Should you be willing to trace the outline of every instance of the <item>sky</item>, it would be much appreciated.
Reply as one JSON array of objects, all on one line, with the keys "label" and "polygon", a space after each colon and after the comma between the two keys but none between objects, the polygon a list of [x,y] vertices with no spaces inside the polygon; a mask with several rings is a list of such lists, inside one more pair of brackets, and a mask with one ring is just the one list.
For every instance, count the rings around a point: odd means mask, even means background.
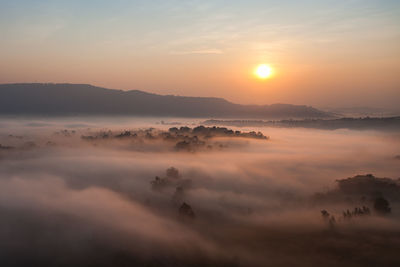
[{"label": "sky", "polygon": [[[171,0],[137,1],[119,0],[108,1],[10,0],[0,0],[0,83],[30,82],[85,83],[110,88],[129,90],[134,89],[163,94],[222,97],[233,102],[247,104],[293,103],[325,107],[371,106],[397,109],[400,98],[400,0],[334,0],[318,1],[298,0],[270,1],[266,0],[226,1],[189,0],[185,1]],[[269,64],[275,72],[271,78],[260,80],[253,73],[258,64]]]}]

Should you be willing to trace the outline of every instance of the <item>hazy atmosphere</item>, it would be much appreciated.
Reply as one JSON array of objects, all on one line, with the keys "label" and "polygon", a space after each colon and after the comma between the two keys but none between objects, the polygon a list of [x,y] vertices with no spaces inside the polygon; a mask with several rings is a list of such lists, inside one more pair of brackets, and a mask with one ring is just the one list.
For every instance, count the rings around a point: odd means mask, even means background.
[{"label": "hazy atmosphere", "polygon": [[[157,119],[123,118],[118,120],[101,118],[95,120],[66,118],[54,120],[13,120],[3,119],[0,125],[0,143],[9,147],[2,146],[0,152],[1,213],[2,239],[0,258],[3,266],[20,266],[25,262],[42,266],[71,265],[122,266],[148,264],[152,266],[210,265],[216,266],[313,266],[320,264],[327,266],[357,266],[368,263],[372,266],[393,266],[399,263],[396,250],[400,244],[400,186],[397,180],[399,169],[400,133],[311,130],[304,129],[294,130],[265,128],[257,135],[230,136],[223,132],[202,140],[202,128],[195,128],[196,136],[206,144],[190,139],[190,145],[176,144],[177,131],[191,133],[184,129],[163,127]],[[392,216],[381,216],[373,209],[373,215],[353,215],[352,219],[343,217],[342,212],[360,206],[372,207],[374,192],[381,189],[391,201]],[[364,184],[362,188],[348,192],[338,186],[337,180],[360,174],[370,174],[382,177],[393,177],[391,188],[376,188],[374,182]],[[323,219],[320,211],[325,209],[336,218],[334,224]],[[190,212],[182,211],[181,201],[190,205]],[[241,133],[250,132],[255,128],[240,128]],[[350,251],[355,256],[343,259]]]},{"label": "hazy atmosphere", "polygon": [[151,1],[0,0],[0,267],[132,267],[136,266],[159,267],[310,267],[399,267],[400,261],[400,1],[389,0],[297,1],[196,1],[155,0]]},{"label": "hazy atmosphere", "polygon": [[[0,83],[31,82],[82,83],[123,90],[137,89],[155,93],[194,96],[217,96],[242,104],[264,104],[281,103],[304,104],[322,107],[370,106],[397,109],[400,96],[400,2],[388,0],[322,1],[257,1],[176,1],[172,0],[146,1],[104,1],[0,0],[0,34],[2,38],[0,45]],[[275,71],[273,79],[261,82],[253,76],[253,69],[262,63],[269,64]]]}]

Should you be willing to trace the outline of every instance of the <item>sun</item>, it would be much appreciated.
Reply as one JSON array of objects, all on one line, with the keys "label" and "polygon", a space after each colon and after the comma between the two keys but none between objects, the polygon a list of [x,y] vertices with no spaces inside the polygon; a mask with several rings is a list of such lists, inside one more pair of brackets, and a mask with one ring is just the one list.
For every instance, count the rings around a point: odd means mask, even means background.
[{"label": "sun", "polygon": [[271,77],[273,73],[273,70],[271,66],[266,64],[259,64],[255,70],[255,74],[258,78],[262,79],[266,79]]}]

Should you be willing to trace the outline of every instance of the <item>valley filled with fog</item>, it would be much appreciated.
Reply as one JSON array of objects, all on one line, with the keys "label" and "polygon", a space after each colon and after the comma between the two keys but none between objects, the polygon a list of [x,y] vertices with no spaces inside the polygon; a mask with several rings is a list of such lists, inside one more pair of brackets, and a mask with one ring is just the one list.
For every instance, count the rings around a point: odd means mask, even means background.
[{"label": "valley filled with fog", "polygon": [[63,118],[36,118],[26,119],[3,117],[0,121],[0,266],[186,266],[333,266],[395,266],[400,263],[396,248],[400,247],[400,133],[396,131],[325,130],[297,128],[199,126],[203,120],[173,119],[123,117]]}]

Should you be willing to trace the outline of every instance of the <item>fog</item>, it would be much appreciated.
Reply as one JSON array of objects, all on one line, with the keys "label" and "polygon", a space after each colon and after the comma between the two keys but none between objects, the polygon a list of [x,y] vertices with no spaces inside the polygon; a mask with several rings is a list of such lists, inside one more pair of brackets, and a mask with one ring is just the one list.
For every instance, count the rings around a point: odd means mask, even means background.
[{"label": "fog", "polygon": [[[185,136],[168,129],[174,125],[161,124],[159,118],[33,118],[29,119],[1,118],[0,124],[0,266],[245,266],[362,266],[397,266],[400,262],[396,250],[400,245],[400,205],[397,197],[384,189],[377,193],[389,201],[391,213],[381,214],[373,208],[376,195],[352,195],[339,189],[337,180],[364,174],[390,178],[394,194],[398,193],[400,172],[400,133],[367,131],[260,128],[229,128],[242,133],[210,135],[201,133]],[[345,219],[341,213],[362,206],[369,207],[371,214]],[[200,121],[175,119],[177,129],[182,126],[197,127]],[[320,214],[325,209],[335,220],[328,220]],[[177,142],[186,142],[182,148]],[[122,136],[127,130],[130,136]]]}]

